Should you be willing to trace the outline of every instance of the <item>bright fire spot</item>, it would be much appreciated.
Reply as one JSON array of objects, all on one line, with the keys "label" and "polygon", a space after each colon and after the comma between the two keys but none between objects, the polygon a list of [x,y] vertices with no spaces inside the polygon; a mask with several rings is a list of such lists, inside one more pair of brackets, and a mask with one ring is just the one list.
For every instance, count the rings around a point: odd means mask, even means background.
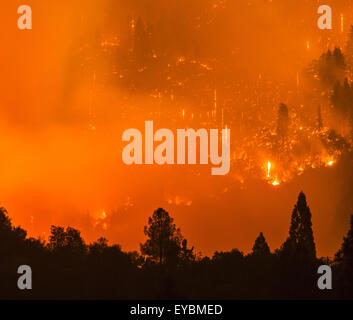
[{"label": "bright fire spot", "polygon": [[169,203],[167,204],[179,206],[182,205],[187,206],[191,206],[192,204],[192,200],[186,199],[178,195],[174,195],[176,196],[171,196],[167,199],[165,200]]},{"label": "bright fire spot", "polygon": [[334,161],[330,161],[326,164],[329,166],[332,166],[334,163]]},{"label": "bright fire spot", "polygon": [[100,210],[93,214],[92,217],[93,226],[96,227],[99,225],[105,230],[107,230],[108,226],[108,225],[105,221],[106,217],[107,219],[107,214],[105,210]]},{"label": "bright fire spot", "polygon": [[267,170],[268,168],[267,172],[268,170],[267,177],[270,178],[271,164],[271,162],[268,162],[267,165]]},{"label": "bright fire spot", "polygon": [[276,180],[272,182],[272,185],[275,186],[279,185],[279,182]]},{"label": "bright fire spot", "polygon": [[186,58],[185,60],[185,56],[184,58],[183,56],[179,58],[178,61],[180,63],[185,62]]},{"label": "bright fire spot", "polygon": [[306,45],[307,49],[310,49],[310,42],[308,41],[307,40]]}]

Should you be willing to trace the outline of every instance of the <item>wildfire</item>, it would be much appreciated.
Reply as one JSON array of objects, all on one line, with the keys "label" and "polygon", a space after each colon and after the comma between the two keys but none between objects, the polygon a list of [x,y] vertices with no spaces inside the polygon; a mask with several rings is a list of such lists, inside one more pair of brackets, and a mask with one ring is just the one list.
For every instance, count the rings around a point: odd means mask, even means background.
[{"label": "wildfire", "polygon": [[280,184],[277,180],[277,179],[273,181],[272,184],[274,186],[278,186]]},{"label": "wildfire", "polygon": [[330,161],[326,164],[329,166],[333,166],[334,165],[334,161],[330,160],[332,161]]},{"label": "wildfire", "polygon": [[186,58],[184,56],[180,56],[182,57],[179,57],[177,61],[178,63],[182,63],[186,61]]},{"label": "wildfire", "polygon": [[92,216],[93,222],[93,226],[95,227],[100,226],[104,229],[102,230],[106,230],[108,229],[108,225],[106,221],[107,215],[106,211],[104,210],[100,210],[93,214]]},{"label": "wildfire", "polygon": [[191,206],[192,204],[192,200],[184,198],[184,197],[177,195],[173,195],[175,196],[167,196],[167,198],[166,200],[168,204],[173,205],[179,206],[182,205],[187,206]]},{"label": "wildfire", "polygon": [[268,162],[267,165],[267,177],[270,178],[271,164],[271,162]]}]

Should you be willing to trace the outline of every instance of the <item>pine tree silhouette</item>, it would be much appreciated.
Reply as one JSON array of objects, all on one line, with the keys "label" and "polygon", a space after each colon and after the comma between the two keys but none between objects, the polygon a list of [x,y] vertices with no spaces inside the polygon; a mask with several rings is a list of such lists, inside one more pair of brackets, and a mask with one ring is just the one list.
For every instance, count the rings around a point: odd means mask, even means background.
[{"label": "pine tree silhouette", "polygon": [[157,262],[161,265],[171,261],[175,261],[181,250],[183,238],[180,231],[173,222],[175,221],[164,209],[160,208],[155,210],[152,217],[149,217],[148,226],[144,226],[144,233],[148,238],[145,243],[140,245],[142,255],[149,256],[151,260]]},{"label": "pine tree silhouette", "polygon": [[252,249],[252,253],[253,255],[262,256],[266,256],[270,255],[270,249],[264,237],[262,232],[261,231],[259,235],[256,239],[254,245]]},{"label": "pine tree silhouette", "polygon": [[300,192],[297,202],[295,205],[292,213],[291,222],[289,233],[289,236],[282,248],[284,252],[296,256],[303,261],[309,261],[313,262],[316,258],[316,251],[313,234],[312,228],[311,215],[310,209],[307,204],[305,194],[302,192]]},{"label": "pine tree silhouette", "polygon": [[321,55],[318,62],[317,67],[318,70],[316,71],[322,83],[326,86],[331,89],[337,82],[343,82],[345,76],[346,68],[345,58],[340,48],[336,47],[333,51],[329,50]]},{"label": "pine tree silhouette", "polygon": [[341,294],[344,298],[353,298],[353,275],[352,271],[353,269],[353,215],[351,215],[350,228],[347,235],[344,239],[340,249],[335,256],[335,260],[340,264],[339,267],[340,274],[339,279],[339,287]]}]

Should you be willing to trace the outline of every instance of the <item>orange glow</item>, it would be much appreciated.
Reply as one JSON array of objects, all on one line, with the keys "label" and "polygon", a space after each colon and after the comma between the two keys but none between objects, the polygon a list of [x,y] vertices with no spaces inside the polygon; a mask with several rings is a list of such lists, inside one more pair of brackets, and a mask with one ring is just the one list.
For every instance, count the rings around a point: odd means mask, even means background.
[{"label": "orange glow", "polygon": [[[206,254],[235,247],[250,252],[254,234],[260,230],[270,235],[272,249],[278,247],[288,231],[288,216],[299,191],[304,190],[310,200],[319,252],[326,256],[334,253],[341,242],[344,218],[340,216],[332,224],[332,214],[338,212],[353,212],[351,204],[341,204],[347,198],[345,164],[333,130],[339,138],[352,148],[349,125],[342,122],[332,110],[329,87],[322,85],[318,71],[309,79],[306,72],[323,53],[335,46],[345,48],[348,35],[348,26],[353,23],[353,7],[349,1],[340,0],[333,30],[319,30],[316,26],[317,1],[301,2],[301,10],[292,10],[297,1],[181,1],[128,1],[124,0],[80,1],[47,1],[31,0],[34,18],[33,30],[21,32],[16,27],[18,1],[2,1],[1,11],[0,90],[1,205],[7,208],[14,222],[29,231],[29,236],[47,235],[51,225],[71,225],[81,230],[87,243],[105,235],[111,243],[120,243],[125,250],[137,250],[144,237],[143,226],[156,208],[162,207],[169,211],[194,247]],[[142,132],[145,120],[154,120],[155,127],[173,129],[202,128],[231,129],[231,171],[226,177],[210,177],[208,165],[172,166],[127,166],[122,163],[122,132],[129,128],[139,128]],[[288,106],[288,120],[286,133],[282,138],[279,132],[278,106],[282,102]],[[318,104],[322,113],[322,127],[317,124]]]},{"label": "orange glow", "polygon": [[276,180],[272,182],[273,187],[274,186],[278,186],[280,183]]},{"label": "orange glow", "polygon": [[268,162],[267,165],[267,177],[270,178],[271,164],[271,162]]}]

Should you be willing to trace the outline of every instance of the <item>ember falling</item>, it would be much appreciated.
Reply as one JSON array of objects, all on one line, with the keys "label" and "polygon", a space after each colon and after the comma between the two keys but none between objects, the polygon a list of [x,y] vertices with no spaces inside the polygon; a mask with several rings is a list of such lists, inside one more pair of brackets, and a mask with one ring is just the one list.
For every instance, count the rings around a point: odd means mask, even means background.
[{"label": "ember falling", "polygon": [[[0,8],[2,25],[0,59],[2,74],[0,82],[1,174],[0,195],[1,205],[7,208],[14,222],[29,231],[32,236],[46,238],[50,225],[69,225],[80,229],[85,239],[92,242],[102,235],[127,250],[135,250],[143,239],[143,226],[154,209],[162,207],[171,213],[189,241],[204,254],[210,255],[215,250],[231,250],[234,246],[247,253],[260,230],[264,233],[272,249],[277,248],[286,236],[292,207],[299,192],[304,191],[311,209],[318,256],[332,255],[341,242],[353,207],[353,200],[351,196],[353,171],[352,160],[344,156],[352,151],[352,124],[336,111],[332,97],[333,89],[319,67],[322,55],[336,48],[345,54],[353,17],[353,0],[334,0],[324,3],[333,7],[333,30],[317,29],[317,1],[307,0],[296,11],[297,1],[267,0],[232,1],[222,0],[131,0],[86,1],[84,6],[78,0],[45,3],[38,0],[28,0],[33,12],[33,30],[22,32],[16,28],[17,4],[1,3]],[[170,166],[125,166],[121,160],[121,133],[128,128],[137,128],[142,131],[146,120],[153,120],[157,128],[231,128],[231,171],[225,177],[209,176],[210,166],[200,165]],[[353,64],[347,59],[345,69],[333,72],[339,81],[351,83]]]}]

